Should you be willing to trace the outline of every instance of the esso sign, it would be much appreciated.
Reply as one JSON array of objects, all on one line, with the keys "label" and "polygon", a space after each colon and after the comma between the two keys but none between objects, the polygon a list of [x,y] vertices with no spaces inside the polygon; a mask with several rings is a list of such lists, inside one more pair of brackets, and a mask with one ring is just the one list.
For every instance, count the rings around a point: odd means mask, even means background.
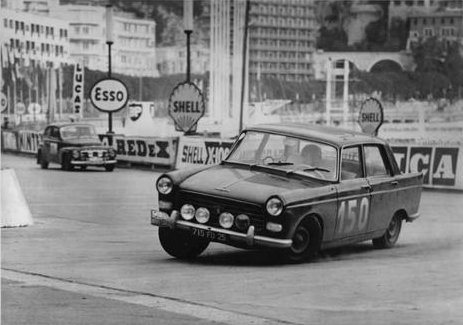
[{"label": "esso sign", "polygon": [[128,91],[126,85],[122,81],[115,79],[103,79],[94,84],[90,92],[90,98],[93,105],[99,110],[105,112],[115,112],[120,110],[127,104],[128,100]]}]

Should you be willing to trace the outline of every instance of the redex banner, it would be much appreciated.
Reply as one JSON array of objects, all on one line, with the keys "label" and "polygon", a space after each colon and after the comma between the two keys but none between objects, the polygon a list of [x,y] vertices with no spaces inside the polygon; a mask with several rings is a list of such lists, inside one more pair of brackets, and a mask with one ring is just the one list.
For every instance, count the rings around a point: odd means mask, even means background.
[{"label": "redex banner", "polygon": [[234,141],[230,140],[216,139],[180,137],[176,163],[176,168],[178,169],[203,165],[219,164],[229,153]]},{"label": "redex banner", "polygon": [[441,188],[446,188],[463,189],[463,147],[439,146],[429,146],[409,145],[407,146],[392,146],[395,158],[402,172],[423,172],[423,181],[424,187]]},{"label": "redex banner", "polygon": [[[117,155],[117,160],[120,161],[147,163],[166,166],[173,166],[175,160],[176,146],[177,138],[138,137],[133,137],[115,136],[113,140],[113,147],[115,148]],[[106,139],[103,139],[103,144]]]}]

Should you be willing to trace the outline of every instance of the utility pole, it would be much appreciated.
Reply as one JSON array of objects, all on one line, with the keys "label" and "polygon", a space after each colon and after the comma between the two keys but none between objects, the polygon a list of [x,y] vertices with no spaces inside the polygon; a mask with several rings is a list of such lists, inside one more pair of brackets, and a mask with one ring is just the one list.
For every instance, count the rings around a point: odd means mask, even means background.
[{"label": "utility pole", "polygon": [[243,128],[243,122],[244,104],[246,76],[247,70],[246,72],[247,50],[248,28],[249,22],[250,0],[246,0],[245,9],[244,35],[243,38],[243,49],[242,58],[243,56],[242,65],[242,73],[241,96],[240,108],[239,127],[239,132],[241,132]]}]

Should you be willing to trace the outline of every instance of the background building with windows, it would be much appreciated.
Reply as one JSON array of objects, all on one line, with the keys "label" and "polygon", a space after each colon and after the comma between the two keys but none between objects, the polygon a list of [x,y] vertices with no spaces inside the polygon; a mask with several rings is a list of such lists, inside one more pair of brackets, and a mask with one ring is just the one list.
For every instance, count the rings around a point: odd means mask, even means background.
[{"label": "background building with windows", "polygon": [[[186,50],[185,46],[180,45],[176,46],[156,47],[157,69],[160,75],[182,74],[186,74]],[[191,46],[191,73],[196,74],[204,74],[210,69],[209,50],[202,45],[196,44]]]},{"label": "background building with windows", "polygon": [[[155,48],[155,22],[150,20],[135,19],[132,14],[115,11],[114,16],[114,43],[112,47],[112,68],[113,72],[127,75],[153,77],[157,76]],[[80,5],[61,5],[52,9],[51,15],[66,20],[69,24],[69,37],[71,58],[82,61],[89,69],[107,71],[108,57],[108,51],[106,41],[106,8],[102,6]]]},{"label": "background building with windows", "polygon": [[285,1],[271,0],[256,0],[251,2],[249,32],[249,70],[251,78],[270,77],[291,81],[300,81],[309,80],[315,74],[312,66],[312,55],[315,50],[317,27],[314,11],[315,7],[314,1],[308,0],[289,0]]}]

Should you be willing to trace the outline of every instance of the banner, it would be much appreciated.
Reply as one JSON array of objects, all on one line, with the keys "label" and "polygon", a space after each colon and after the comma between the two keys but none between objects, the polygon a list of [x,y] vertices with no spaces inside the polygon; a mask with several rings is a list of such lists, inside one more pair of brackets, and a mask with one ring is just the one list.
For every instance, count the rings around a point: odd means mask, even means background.
[{"label": "banner", "polygon": [[455,146],[415,145],[394,145],[391,146],[398,165],[402,172],[423,172],[423,183],[424,187],[457,189],[463,189],[463,147]]},{"label": "banner", "polygon": [[217,139],[199,138],[181,137],[179,141],[176,164],[176,169],[205,165],[218,164],[228,155],[234,142],[233,140]]},{"label": "banner", "polygon": [[[136,137],[130,137],[118,136],[116,135],[113,140],[113,146],[116,150],[118,161],[123,161],[141,163],[147,163],[165,166],[173,167],[175,162],[176,146],[177,138]],[[103,142],[108,139],[104,139]]]},{"label": "banner", "polygon": [[41,140],[41,136],[42,136],[40,132],[34,131],[21,130],[17,132],[17,137],[18,151],[28,153],[37,153],[39,145]]},{"label": "banner", "polygon": [[72,101],[74,109],[74,115],[82,117],[83,112],[84,94],[84,67],[82,63],[76,63],[74,67],[73,84],[73,97]]}]

